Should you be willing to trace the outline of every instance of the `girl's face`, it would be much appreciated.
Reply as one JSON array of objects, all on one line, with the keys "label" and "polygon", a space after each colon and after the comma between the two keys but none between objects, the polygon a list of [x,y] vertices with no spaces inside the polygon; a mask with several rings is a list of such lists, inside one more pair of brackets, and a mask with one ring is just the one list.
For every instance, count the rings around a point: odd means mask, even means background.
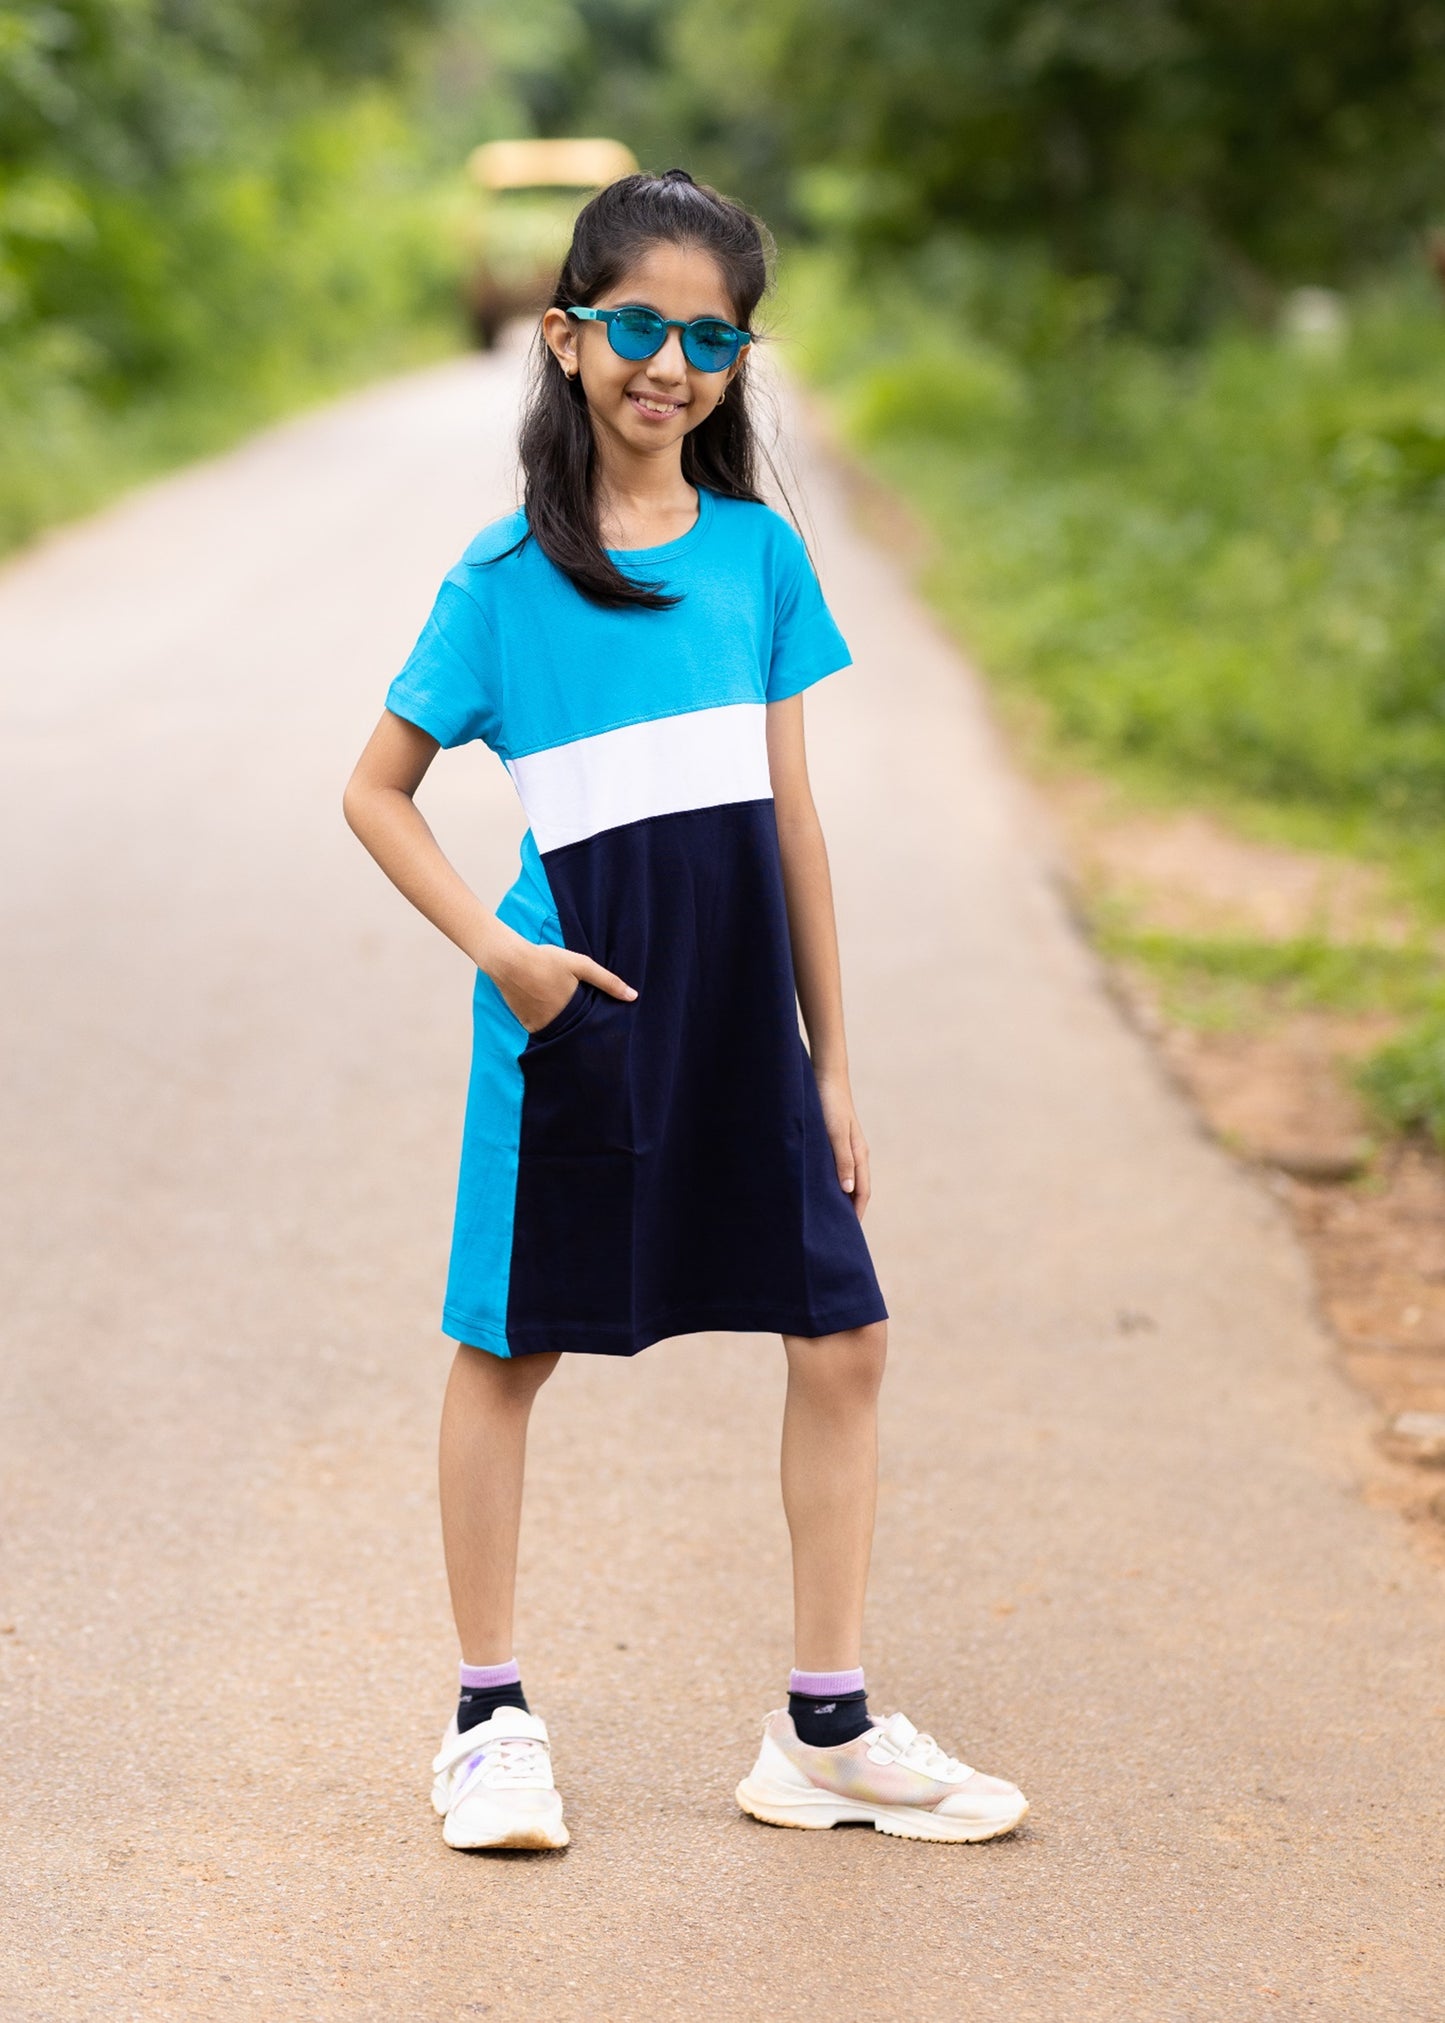
[{"label": "girl's face", "polygon": [[[714,410],[746,354],[746,346],[732,366],[717,372],[700,371],[685,360],[679,330],[669,329],[660,351],[642,362],[620,358],[611,348],[606,325],[576,321],[557,309],[548,309],[543,322],[544,337],[566,373],[580,376],[593,423],[631,450],[650,454],[676,445]],[[733,324],[738,319],[717,261],[700,249],[659,241],[614,286],[596,297],[595,307],[645,306],[670,319],[720,318]]]}]

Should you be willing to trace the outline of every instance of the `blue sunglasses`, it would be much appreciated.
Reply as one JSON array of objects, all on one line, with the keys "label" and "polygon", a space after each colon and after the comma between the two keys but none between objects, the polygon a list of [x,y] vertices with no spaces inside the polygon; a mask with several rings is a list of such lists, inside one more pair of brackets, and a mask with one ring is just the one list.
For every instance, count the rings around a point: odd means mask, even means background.
[{"label": "blue sunglasses", "polygon": [[654,310],[639,306],[601,309],[569,305],[565,313],[576,318],[606,324],[611,349],[620,357],[637,363],[655,355],[665,342],[668,329],[679,329],[684,357],[697,371],[714,372],[729,368],[753,336],[721,319],[704,317],[688,321],[664,318]]}]

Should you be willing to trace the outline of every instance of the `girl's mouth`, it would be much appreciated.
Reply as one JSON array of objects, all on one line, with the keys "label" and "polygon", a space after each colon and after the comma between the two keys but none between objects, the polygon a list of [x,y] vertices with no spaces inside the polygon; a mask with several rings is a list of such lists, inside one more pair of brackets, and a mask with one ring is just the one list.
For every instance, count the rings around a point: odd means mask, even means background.
[{"label": "girl's mouth", "polygon": [[670,418],[681,410],[683,403],[676,401],[670,401],[628,392],[627,398],[637,412],[652,420],[662,420]]}]

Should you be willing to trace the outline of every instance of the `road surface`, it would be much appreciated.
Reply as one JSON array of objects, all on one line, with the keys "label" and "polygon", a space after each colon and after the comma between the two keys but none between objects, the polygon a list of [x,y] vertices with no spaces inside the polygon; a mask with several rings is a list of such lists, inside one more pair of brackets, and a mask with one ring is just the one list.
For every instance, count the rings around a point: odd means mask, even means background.
[{"label": "road surface", "polygon": [[[1442,1583],[1359,1486],[1371,1467],[1367,1406],[1338,1378],[1285,1217],[1264,1187],[1209,1144],[1116,1009],[1056,897],[1036,817],[1002,759],[972,678],[885,558],[852,529],[821,453],[798,449],[824,583],[858,663],[808,699],[813,771],[835,862],[858,1096],[876,1167],[869,1232],[894,1321],[868,1662],[874,1707],[901,1706],[950,1748],[1029,1791],[1027,1830],[983,1848],[768,1830],[731,1801],[789,1663],[786,1539],[774,1479],[783,1359],[768,1337],[703,1337],[564,1366],[538,1404],[518,1649],[532,1702],[551,1722],[574,1845],[557,1857],[461,1857],[442,1847],[427,1775],[455,1682],[432,1474],[447,1345],[437,1329],[470,1031],[465,961],[395,895],[342,825],[339,792],[442,573],[476,527],[512,503],[516,356],[459,360],[362,394],[138,494],[0,572],[5,877],[3,1522],[4,2016],[29,2019],[636,2018],[1439,2018],[1444,1900]],[[421,802],[466,875],[493,898],[510,882],[521,821],[504,770],[476,746],[438,760]]]}]

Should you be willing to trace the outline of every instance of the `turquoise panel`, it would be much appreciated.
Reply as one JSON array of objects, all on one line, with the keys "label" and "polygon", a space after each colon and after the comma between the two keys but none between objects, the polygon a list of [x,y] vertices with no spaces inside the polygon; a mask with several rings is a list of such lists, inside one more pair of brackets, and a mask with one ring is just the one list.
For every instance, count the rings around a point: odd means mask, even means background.
[{"label": "turquoise panel", "polygon": [[[464,1123],[456,1208],[442,1327],[451,1338],[504,1357],[510,1354],[506,1331],[523,1089],[520,1059],[528,1034],[485,972],[477,970],[473,998],[473,1050]],[[560,944],[560,925],[540,859],[529,830],[523,840],[521,873],[498,910],[499,916],[533,942]]]}]

